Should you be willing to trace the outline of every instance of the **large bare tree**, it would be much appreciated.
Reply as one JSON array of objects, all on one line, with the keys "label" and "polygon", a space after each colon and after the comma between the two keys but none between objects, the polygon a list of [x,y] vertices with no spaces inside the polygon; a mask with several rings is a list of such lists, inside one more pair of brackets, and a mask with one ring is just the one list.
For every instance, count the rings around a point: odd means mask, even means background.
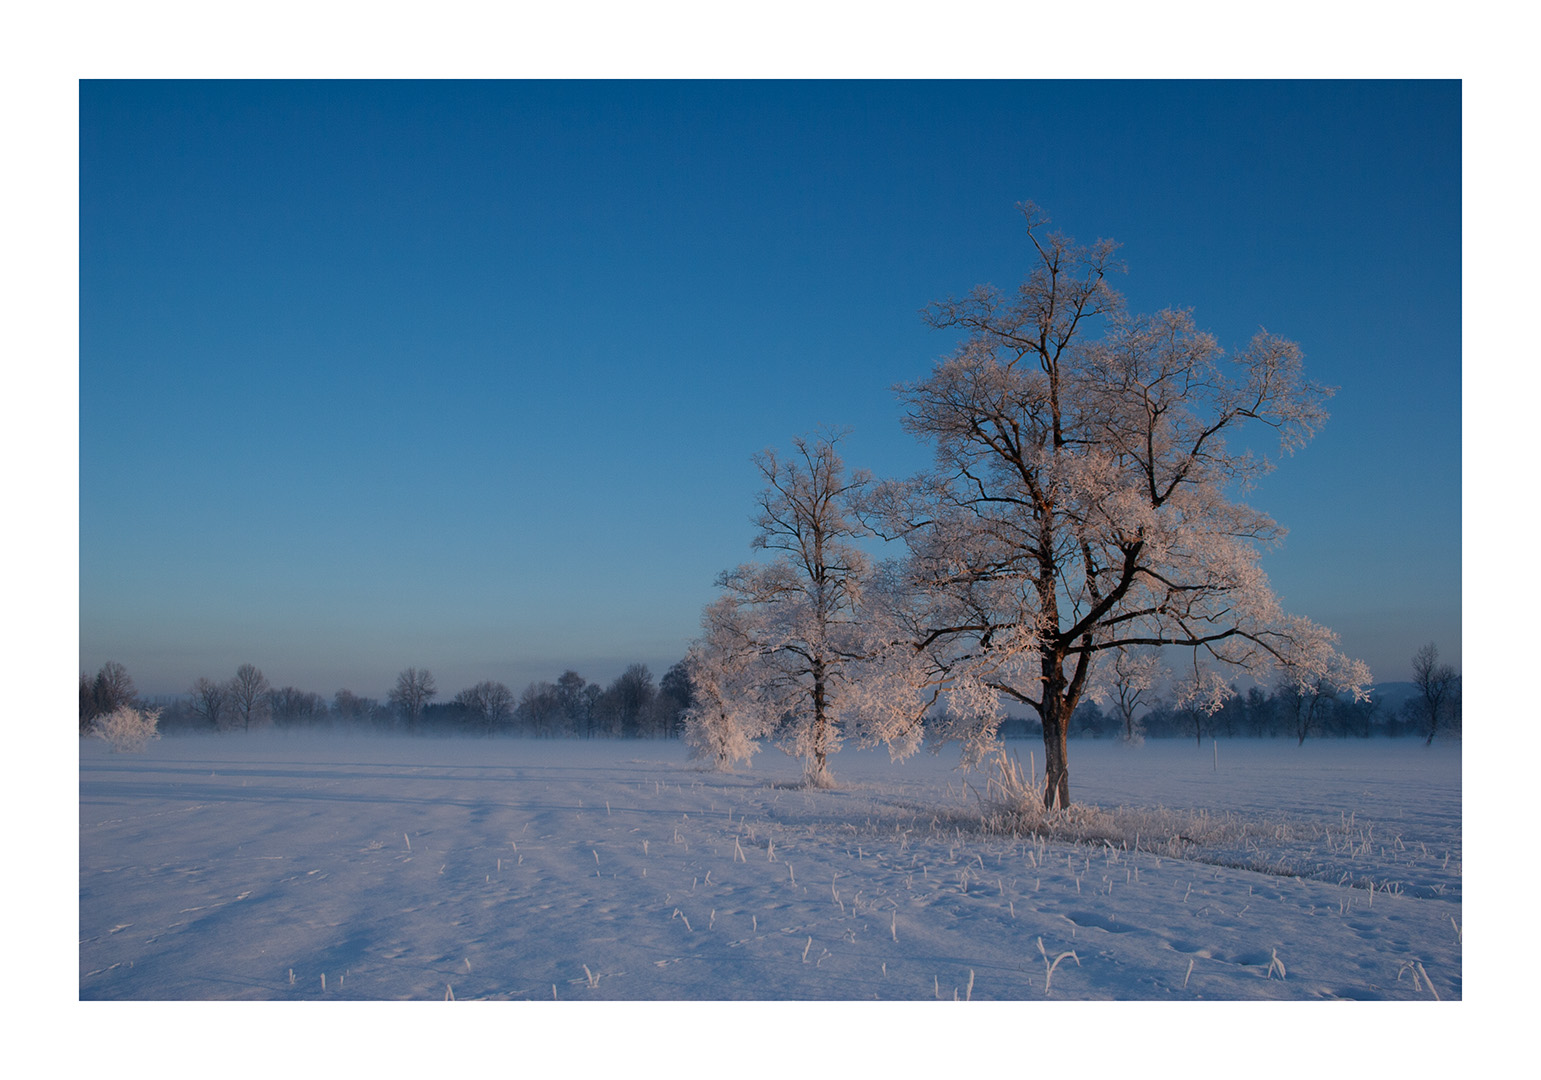
[{"label": "large bare tree", "polygon": [[[1193,684],[1218,704],[1220,684],[1233,672],[1287,669],[1305,684],[1322,677],[1349,688],[1363,687],[1369,672],[1337,655],[1331,632],[1282,611],[1259,565],[1259,553],[1283,535],[1275,521],[1234,498],[1273,468],[1273,460],[1231,440],[1261,428],[1286,455],[1307,441],[1323,422],[1330,390],[1304,378],[1298,345],[1263,331],[1230,356],[1181,309],[1133,316],[1107,279],[1119,266],[1112,241],[1084,245],[1048,229],[1043,213],[1030,204],[1022,207],[1033,266],[1025,281],[1008,295],[986,286],[928,308],[930,325],[962,332],[961,344],[925,378],[898,388],[909,430],[936,449],[936,471],[882,496],[889,527],[909,540],[908,578],[925,609],[923,642],[947,678],[982,704],[991,693],[1032,707],[1044,723],[1046,806],[1070,804],[1067,734],[1071,715],[1090,686],[1098,659],[1113,650],[1185,647],[1206,667]],[[993,745],[999,710],[982,706],[969,738],[976,749]]]}]

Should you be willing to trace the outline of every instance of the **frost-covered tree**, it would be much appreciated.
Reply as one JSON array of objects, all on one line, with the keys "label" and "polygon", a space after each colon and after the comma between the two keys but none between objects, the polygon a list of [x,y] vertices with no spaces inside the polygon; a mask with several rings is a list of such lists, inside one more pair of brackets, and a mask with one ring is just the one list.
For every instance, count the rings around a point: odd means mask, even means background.
[{"label": "frost-covered tree", "polygon": [[1131,315],[1107,279],[1119,267],[1111,241],[1085,245],[1047,230],[1047,218],[1031,204],[1022,207],[1034,265],[1020,288],[1006,296],[987,286],[928,309],[930,325],[962,331],[964,340],[925,378],[899,387],[909,431],[935,447],[937,466],[932,474],[879,493],[891,534],[908,537],[908,581],[926,600],[925,643],[948,679],[969,687],[979,714],[963,727],[973,747],[991,746],[1001,711],[988,705],[991,694],[1032,706],[1044,724],[1047,806],[1070,804],[1067,731],[1100,654],[1116,649],[1187,647],[1214,671],[1259,673],[1285,666],[1305,680],[1331,675],[1356,692],[1369,680],[1363,666],[1340,662],[1331,632],[1282,611],[1259,565],[1260,552],[1283,535],[1273,520],[1238,500],[1274,464],[1271,458],[1233,440],[1262,429],[1286,455],[1307,441],[1324,421],[1329,389],[1305,379],[1298,345],[1263,331],[1231,356],[1184,311]]},{"label": "frost-covered tree", "polygon": [[416,732],[424,708],[437,691],[435,681],[430,671],[413,667],[400,671],[396,684],[387,695],[391,705],[405,721],[408,732]]},{"label": "frost-covered tree", "polygon": [[1122,648],[1114,650],[1109,670],[1106,698],[1111,701],[1122,723],[1122,737],[1125,742],[1136,744],[1143,742],[1142,722],[1134,715],[1143,706],[1149,706],[1165,675],[1159,656],[1153,652]]},{"label": "frost-covered tree", "polygon": [[[919,730],[919,690],[906,665],[917,653],[911,643],[895,641],[880,604],[869,604],[868,589],[876,577],[872,561],[856,542],[870,533],[855,514],[855,506],[871,479],[865,471],[848,475],[838,449],[840,434],[794,439],[794,452],[784,457],[769,449],[754,459],[767,485],[759,495],[754,548],[772,553],[770,562],[746,564],[719,576],[725,597],[708,612],[708,636],[697,661],[705,673],[695,687],[702,700],[693,721],[698,728],[715,716],[734,731],[753,731],[773,716],[785,750],[805,760],[805,781],[818,787],[831,783],[828,760],[848,734],[865,743],[886,742],[897,755],[915,748]],[[717,709],[710,703],[714,678],[735,689],[732,709]]]},{"label": "frost-covered tree", "polygon": [[122,704],[110,712],[96,717],[92,723],[91,734],[108,742],[115,753],[139,753],[145,750],[149,742],[160,738],[157,726],[162,710],[158,708],[138,709],[128,704]]},{"label": "frost-covered tree", "polygon": [[1191,662],[1181,672],[1174,686],[1174,702],[1177,714],[1192,728],[1197,744],[1201,746],[1206,729],[1213,739],[1217,734],[1215,718],[1236,696],[1235,690],[1220,671],[1202,663],[1200,648],[1193,648]]}]

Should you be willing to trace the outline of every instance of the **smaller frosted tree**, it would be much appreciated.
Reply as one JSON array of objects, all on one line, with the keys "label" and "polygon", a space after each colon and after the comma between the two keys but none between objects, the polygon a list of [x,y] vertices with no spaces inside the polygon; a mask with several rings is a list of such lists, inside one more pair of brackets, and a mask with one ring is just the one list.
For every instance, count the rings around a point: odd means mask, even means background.
[{"label": "smaller frosted tree", "polygon": [[784,458],[769,449],[755,458],[766,484],[758,499],[757,533],[752,546],[774,553],[771,563],[743,565],[719,577],[729,603],[739,609],[734,619],[747,639],[744,651],[753,659],[755,696],[760,707],[782,705],[781,737],[786,751],[804,759],[806,782],[819,787],[831,783],[827,759],[840,748],[843,693],[849,682],[849,666],[861,654],[859,604],[871,560],[852,542],[867,534],[849,506],[871,480],[864,472],[848,477],[837,447],[839,435],[825,435],[813,441],[794,439],[795,453]]},{"label": "smaller frosted tree", "polygon": [[1175,705],[1179,714],[1187,718],[1193,726],[1197,744],[1201,746],[1206,723],[1212,719],[1235,694],[1235,690],[1220,672],[1203,664],[1200,659],[1200,650],[1194,649],[1192,666],[1186,669],[1174,688]]},{"label": "smaller frosted tree", "polygon": [[872,479],[864,471],[848,475],[838,450],[839,434],[794,440],[794,453],[784,456],[768,450],[754,459],[767,483],[759,496],[753,547],[773,554],[769,562],[745,564],[718,577],[725,595],[705,613],[707,634],[696,653],[697,706],[687,725],[712,755],[745,753],[743,739],[773,726],[785,751],[804,760],[806,783],[827,787],[832,781],[827,762],[849,735],[864,744],[885,743],[899,757],[918,746],[924,681],[917,673],[921,653],[896,621],[903,601],[856,542],[871,534],[856,512]]},{"label": "smaller frosted tree", "polygon": [[1123,741],[1132,745],[1143,743],[1143,722],[1134,715],[1142,707],[1149,707],[1165,673],[1158,654],[1123,647],[1114,652],[1108,675],[1109,686],[1103,692],[1102,699],[1111,701],[1123,723],[1121,735]]}]

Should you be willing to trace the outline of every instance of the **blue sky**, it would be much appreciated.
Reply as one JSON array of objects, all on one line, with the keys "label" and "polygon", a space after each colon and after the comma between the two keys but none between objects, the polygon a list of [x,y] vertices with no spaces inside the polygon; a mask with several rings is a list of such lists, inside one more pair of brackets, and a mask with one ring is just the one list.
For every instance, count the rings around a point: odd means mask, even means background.
[{"label": "blue sky", "polygon": [[558,82],[82,82],[80,90],[80,668],[122,661],[145,693],[170,693],[252,661],[277,685],[381,695],[404,666],[432,668],[445,695],[487,677],[518,687],[571,667],[600,682],[639,660],[659,675],[685,651],[718,571],[750,557],[754,452],[825,424],[851,427],[847,461],[892,476],[923,468],[929,453],[902,433],[892,384],[922,376],[952,342],[921,324],[919,308],[984,281],[1011,288],[1029,266],[1016,203],[1033,199],[1070,235],[1119,239],[1130,273],[1118,283],[1138,311],[1185,305],[1227,345],[1242,345],[1260,325],[1301,342],[1312,377],[1340,387],[1327,428],[1249,497],[1291,530],[1265,564],[1287,607],[1332,626],[1380,680],[1406,679],[1412,651],[1428,640],[1461,664],[1461,91],[1458,82]]}]

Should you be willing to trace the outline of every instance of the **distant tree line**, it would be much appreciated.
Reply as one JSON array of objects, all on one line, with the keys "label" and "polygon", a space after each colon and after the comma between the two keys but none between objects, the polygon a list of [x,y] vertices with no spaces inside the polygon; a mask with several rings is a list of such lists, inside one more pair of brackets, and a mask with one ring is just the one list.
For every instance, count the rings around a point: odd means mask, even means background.
[{"label": "distant tree line", "polygon": [[[139,699],[132,679],[122,664],[108,661],[94,676],[80,673],[80,734],[88,734],[93,721],[125,705],[160,707],[162,733],[251,731],[260,729],[361,728],[426,735],[511,735],[552,738],[676,738],[682,734],[685,711],[696,704],[686,661],[674,664],[656,684],[646,664],[632,664],[605,687],[567,669],[554,681],[530,682],[518,696],[502,682],[482,681],[440,702],[435,679],[427,668],[405,668],[383,702],[342,688],[329,698],[291,686],[273,688],[256,666],[243,663],[229,680],[197,679],[186,694],[147,701]],[[1440,660],[1432,642],[1414,655],[1410,696],[1391,705],[1378,695],[1359,702],[1326,686],[1303,690],[1293,682],[1229,695],[1215,711],[1155,695],[1151,686],[1136,679],[1121,679],[1122,695],[1111,691],[1102,703],[1086,700],[1072,714],[1071,737],[1108,739],[1244,737],[1351,738],[1460,735],[1461,729],[1461,676]],[[1042,737],[1038,718],[1007,717],[999,727],[1002,738]]]},{"label": "distant tree line", "polygon": [[[1461,678],[1450,665],[1439,663],[1435,644],[1423,646],[1413,658],[1412,692],[1399,702],[1389,703],[1377,693],[1362,701],[1322,684],[1304,688],[1289,680],[1269,690],[1255,686],[1242,693],[1230,693],[1213,712],[1198,702],[1181,703],[1169,698],[1151,697],[1140,714],[1111,692],[1105,704],[1085,700],[1073,713],[1070,736],[1121,739],[1250,737],[1293,738],[1302,744],[1308,738],[1424,737],[1427,743],[1441,735],[1461,734]],[[1042,731],[1035,719],[1008,718],[1001,726],[1002,737],[1039,737]],[[1140,687],[1149,698],[1149,684]],[[1129,679],[1119,684],[1127,691]]]},{"label": "distant tree line", "polygon": [[93,679],[82,671],[79,683],[79,730],[82,735],[89,734],[93,722],[99,717],[109,715],[121,706],[133,704],[136,699],[136,691],[132,680],[122,663],[106,662]]},{"label": "distant tree line", "polygon": [[[1073,738],[1104,738],[1137,741],[1141,738],[1290,737],[1302,742],[1306,736],[1339,738],[1425,734],[1423,727],[1401,709],[1386,709],[1378,698],[1360,702],[1322,696],[1314,700],[1287,687],[1266,692],[1254,686],[1243,695],[1230,696],[1212,715],[1196,705],[1183,706],[1166,699],[1157,699],[1137,718],[1134,738],[1126,728],[1125,719],[1116,708],[1085,700],[1075,711],[1068,734]],[[1042,734],[1036,719],[1010,718],[1002,723],[1002,737],[1038,737]]]},{"label": "distant tree line", "polygon": [[682,663],[674,665],[657,683],[646,664],[633,664],[607,685],[590,682],[571,669],[552,682],[532,682],[518,695],[500,681],[482,681],[440,701],[436,680],[428,669],[413,667],[403,670],[384,701],[340,689],[330,698],[291,686],[273,688],[259,667],[243,663],[229,679],[197,678],[186,693],[139,703],[131,677],[120,663],[108,662],[95,677],[80,674],[80,733],[88,733],[94,720],[124,704],[152,704],[161,708],[161,733],[346,728],[363,728],[423,735],[504,735],[599,738],[675,738],[682,732],[681,714],[692,704],[691,685]]}]

